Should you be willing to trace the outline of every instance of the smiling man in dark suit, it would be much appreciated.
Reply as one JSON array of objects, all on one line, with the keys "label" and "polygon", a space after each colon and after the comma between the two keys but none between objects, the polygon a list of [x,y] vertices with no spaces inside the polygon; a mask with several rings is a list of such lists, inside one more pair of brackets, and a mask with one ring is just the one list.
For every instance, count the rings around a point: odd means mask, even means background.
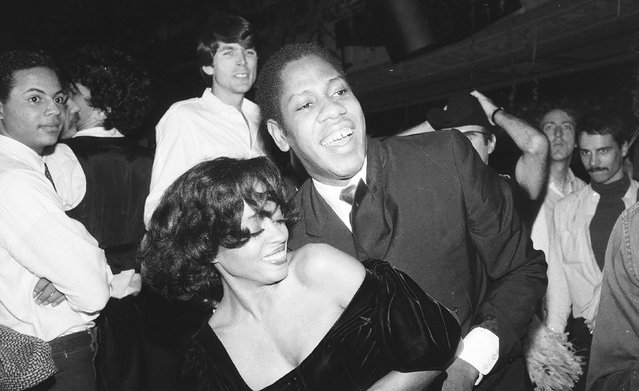
[{"label": "smiling man in dark suit", "polygon": [[466,138],[457,131],[443,131],[404,137],[393,137],[381,142],[367,137],[362,109],[346,80],[340,62],[326,49],[313,44],[295,44],[284,47],[268,60],[259,76],[257,98],[266,119],[269,132],[282,151],[293,150],[311,177],[300,188],[294,200],[303,215],[301,222],[292,228],[289,247],[296,248],[311,242],[328,243],[363,260],[370,257],[385,259],[410,275],[428,292],[458,315],[465,335],[462,353],[448,369],[443,390],[469,390],[473,388],[491,390],[533,390],[522,359],[521,339],[546,287],[546,265],[543,254],[532,249],[528,236],[513,208],[512,196],[503,190],[499,177],[481,161]]}]

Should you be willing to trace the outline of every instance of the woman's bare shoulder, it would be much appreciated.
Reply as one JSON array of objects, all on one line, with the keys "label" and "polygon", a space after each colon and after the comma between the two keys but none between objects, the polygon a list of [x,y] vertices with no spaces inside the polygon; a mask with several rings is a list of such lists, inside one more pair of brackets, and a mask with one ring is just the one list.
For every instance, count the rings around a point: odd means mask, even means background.
[{"label": "woman's bare shoulder", "polygon": [[320,289],[330,295],[334,294],[338,301],[347,304],[364,280],[365,270],[362,264],[355,258],[327,244],[308,244],[295,251],[291,259],[292,271],[302,284],[312,289]]}]

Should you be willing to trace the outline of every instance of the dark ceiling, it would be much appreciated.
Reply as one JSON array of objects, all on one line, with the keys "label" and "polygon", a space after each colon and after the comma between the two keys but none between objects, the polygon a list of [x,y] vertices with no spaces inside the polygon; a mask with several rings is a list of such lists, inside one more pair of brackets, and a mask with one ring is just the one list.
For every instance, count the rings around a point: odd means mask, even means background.
[{"label": "dark ceiling", "polygon": [[563,0],[559,1],[546,1],[529,10],[512,15],[461,41],[397,64],[386,62],[350,74],[350,81],[358,91],[360,100],[369,112],[440,99],[452,92],[470,87],[485,90],[506,86],[518,82],[544,79],[549,77],[568,74],[636,59],[639,28],[639,2],[635,0]]},{"label": "dark ceiling", "polygon": [[[366,0],[228,0],[224,1],[188,0],[0,0],[3,8],[0,14],[0,48],[38,47],[60,52],[87,42],[107,43],[129,52],[149,66],[162,99],[168,102],[199,94],[201,89],[194,60],[195,40],[198,32],[208,21],[223,13],[236,13],[244,16],[257,26],[263,45],[259,48],[262,60],[283,43],[299,40],[315,40],[331,46],[349,62],[349,77],[367,113],[440,99],[453,91],[466,88],[493,89],[519,82],[541,79],[628,61],[633,57],[639,29],[639,0],[521,0],[521,9],[466,38],[397,63],[389,61],[376,34],[361,34],[367,41],[354,48],[357,53],[375,53],[347,58],[343,56],[347,49],[335,32],[335,26],[345,23],[358,29],[355,19],[367,11]],[[424,4],[490,4],[494,0],[419,0]]]}]

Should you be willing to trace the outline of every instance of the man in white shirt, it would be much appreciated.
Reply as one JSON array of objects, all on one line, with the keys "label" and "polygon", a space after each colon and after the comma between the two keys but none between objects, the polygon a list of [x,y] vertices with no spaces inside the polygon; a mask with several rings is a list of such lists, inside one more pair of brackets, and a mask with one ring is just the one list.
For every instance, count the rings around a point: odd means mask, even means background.
[{"label": "man in white shirt", "polygon": [[[553,214],[556,203],[564,197],[585,187],[586,183],[575,175],[570,168],[573,152],[576,146],[576,113],[568,108],[554,108],[545,113],[539,122],[539,126],[550,142],[549,177],[543,202],[532,226],[531,237],[536,248],[548,255],[550,235],[553,230]],[[557,297],[555,291],[563,289],[561,285],[565,285],[564,276],[561,264],[548,260],[548,287],[544,302],[544,308]],[[559,332],[563,330],[553,330]]]},{"label": "man in white shirt", "polygon": [[[578,148],[582,162],[591,179],[590,184],[558,201],[554,210],[554,230],[550,238],[549,263],[557,263],[563,267],[558,270],[564,272],[563,280],[556,287],[548,301],[546,325],[557,332],[569,331],[572,341],[587,361],[592,337],[591,333],[596,321],[606,249],[613,226],[620,214],[636,202],[639,189],[639,183],[629,178],[623,169],[623,160],[629,150],[625,125],[620,117],[604,112],[593,112],[580,120],[577,134]],[[585,389],[585,373],[575,389]],[[571,312],[574,319],[573,323],[567,324]]]},{"label": "man in white shirt", "polygon": [[[548,182],[543,202],[532,227],[531,237],[536,248],[548,253],[549,247],[549,235],[552,230],[552,217],[556,203],[567,195],[580,190],[586,185],[584,181],[577,177],[570,168],[573,152],[576,146],[576,138],[575,133],[577,124],[576,115],[573,111],[567,108],[555,108],[545,113],[539,122],[539,126],[550,142],[549,175]],[[551,282],[549,279],[549,291]]]},{"label": "man in white shirt", "polygon": [[248,21],[238,16],[228,16],[206,27],[200,37],[197,51],[201,73],[210,83],[200,98],[193,98],[173,104],[161,119],[156,128],[156,137],[157,145],[151,180],[150,192],[145,205],[144,220],[147,225],[166,188],[179,176],[203,160],[224,156],[247,158],[266,155],[265,142],[259,131],[261,117],[258,106],[244,97],[254,84],[257,71],[257,52],[255,48],[256,38],[254,30]]},{"label": "man in white shirt", "polygon": [[[96,390],[93,363],[95,336],[94,320],[105,305],[110,295],[109,283],[111,278],[103,252],[82,225],[66,216],[63,206],[64,198],[56,191],[63,187],[62,176],[57,176],[60,161],[67,161],[71,151],[65,146],[58,146],[51,152],[61,130],[66,97],[58,79],[56,67],[49,57],[37,52],[10,51],[0,54],[0,322],[21,333],[34,336],[49,342],[58,371],[47,390]],[[43,281],[48,282],[44,291],[37,288]],[[59,297],[52,304],[48,296]]]}]

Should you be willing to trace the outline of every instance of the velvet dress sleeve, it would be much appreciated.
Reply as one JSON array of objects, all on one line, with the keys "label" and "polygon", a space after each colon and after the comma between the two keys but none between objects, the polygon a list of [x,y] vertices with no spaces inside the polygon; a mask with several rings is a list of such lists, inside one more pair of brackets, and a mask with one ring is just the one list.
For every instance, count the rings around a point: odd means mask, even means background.
[{"label": "velvet dress sleeve", "polygon": [[408,275],[396,269],[388,262],[377,260],[366,260],[364,265],[375,274],[379,281],[379,292],[375,313],[378,336],[385,352],[389,357],[393,369],[402,372],[408,372],[430,370],[443,370],[453,361],[461,336],[461,325],[451,311],[424,292]]}]

